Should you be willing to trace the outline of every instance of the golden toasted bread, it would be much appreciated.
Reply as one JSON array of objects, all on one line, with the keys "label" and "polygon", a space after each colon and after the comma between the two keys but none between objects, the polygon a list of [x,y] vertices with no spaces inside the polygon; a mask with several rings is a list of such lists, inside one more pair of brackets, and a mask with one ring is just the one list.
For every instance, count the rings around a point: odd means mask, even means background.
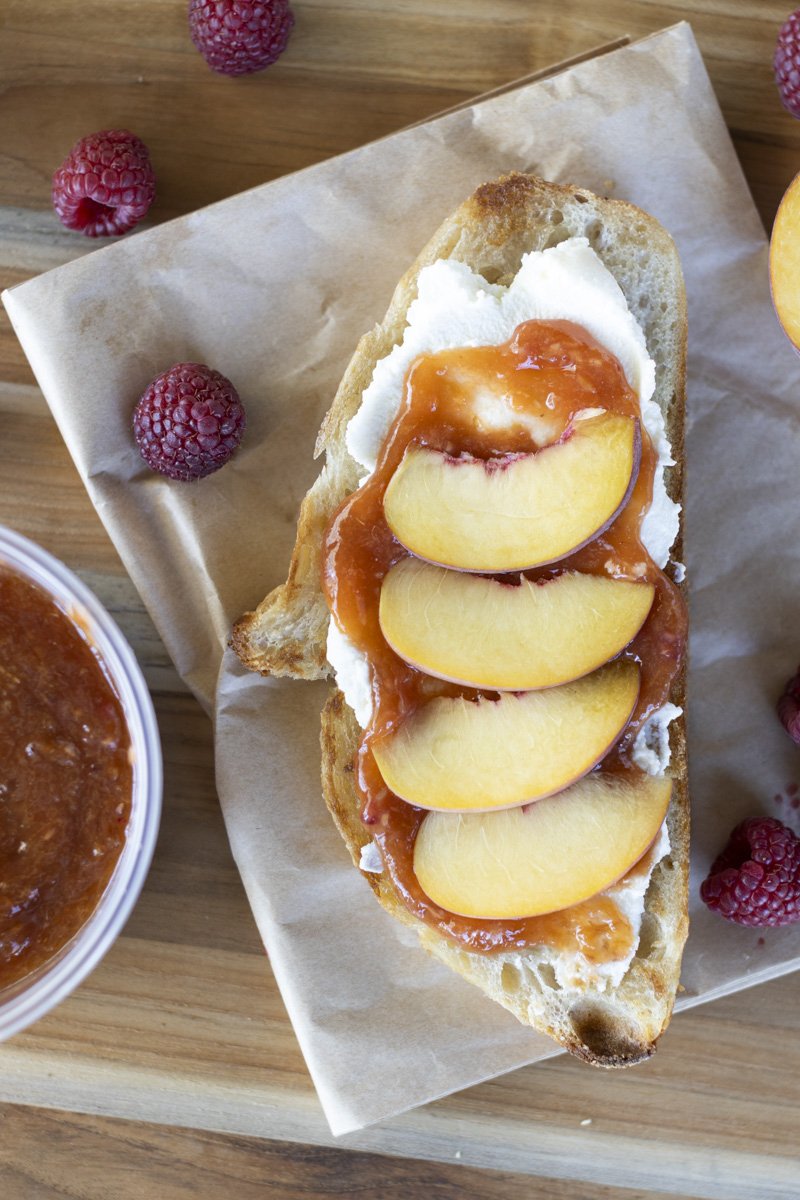
[{"label": "golden toasted bread", "polygon": [[[686,307],[681,269],[673,242],[658,222],[629,204],[603,199],[581,188],[556,185],[530,176],[515,174],[480,187],[440,228],[399,283],[384,321],[361,339],[320,432],[315,453],[326,452],[326,465],[303,503],[287,581],[236,624],[231,643],[246,666],[263,673],[310,679],[330,674],[325,650],[330,614],[319,583],[322,538],[333,512],[357,486],[364,469],[348,454],[344,434],[379,361],[402,341],[408,309],[415,297],[421,269],[441,258],[462,261],[491,283],[510,284],[525,253],[554,246],[569,237],[584,235],[620,286],[644,334],[649,354],[656,364],[656,399],[663,416],[676,465],[666,472],[668,496],[680,503],[682,488]],[[415,931],[426,949],[530,1025],[551,1036],[577,1056],[600,1066],[622,1066],[649,1057],[669,1020],[677,988],[681,953],[686,938],[689,822],[684,721],[681,716],[670,727],[672,798],[667,820],[671,850],[655,867],[645,899],[645,911],[636,955],[620,984],[612,988],[559,986],[549,952],[539,946],[520,951],[485,954],[464,950],[412,915],[401,900],[387,873],[363,873],[382,905]],[[322,718],[323,793],[356,864],[371,835],[361,822],[352,768],[361,730],[341,692],[334,690]],[[671,702],[685,709],[683,677],[672,688]],[[680,534],[671,551],[676,562],[683,557]]]}]

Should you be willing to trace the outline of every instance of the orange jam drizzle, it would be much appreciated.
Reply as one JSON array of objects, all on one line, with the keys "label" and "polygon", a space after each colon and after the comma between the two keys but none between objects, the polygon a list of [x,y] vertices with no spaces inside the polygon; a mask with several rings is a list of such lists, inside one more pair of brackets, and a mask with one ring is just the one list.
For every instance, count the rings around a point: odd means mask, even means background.
[{"label": "orange jam drizzle", "polygon": [[[380,629],[378,613],[382,581],[392,565],[410,554],[390,531],[383,513],[383,494],[410,443],[455,456],[465,454],[485,460],[512,453],[529,453],[558,440],[579,411],[599,407],[641,420],[638,396],[629,386],[619,361],[585,330],[571,322],[531,320],[520,325],[503,345],[441,351],[417,357],[407,373],[401,406],[384,441],[374,474],[336,510],[323,541],[322,586],[334,619],[352,643],[369,658],[374,713],[357,749],[356,784],[362,803],[362,818],[380,847],[387,870],[409,910],[467,949],[486,951],[545,944],[559,950],[578,947],[590,961],[613,961],[630,951],[631,925],[611,899],[601,895],[556,913],[516,920],[474,919],[443,911],[422,892],[413,870],[413,844],[425,812],[403,801],[385,786],[372,754],[372,745],[437,695],[478,697],[477,689],[436,679],[402,660],[388,645]],[[630,754],[635,735],[650,715],[664,704],[682,664],[687,632],[687,613],[679,591],[651,559],[640,539],[641,522],[651,502],[657,454],[642,424],[639,474],[626,506],[609,527],[586,546],[558,562],[521,573],[532,581],[547,580],[567,570],[651,582],[656,592],[646,623],[621,655],[640,664],[641,684],[636,707],[623,735],[601,765],[604,772],[635,773]],[[509,583],[518,573],[501,577]]]}]

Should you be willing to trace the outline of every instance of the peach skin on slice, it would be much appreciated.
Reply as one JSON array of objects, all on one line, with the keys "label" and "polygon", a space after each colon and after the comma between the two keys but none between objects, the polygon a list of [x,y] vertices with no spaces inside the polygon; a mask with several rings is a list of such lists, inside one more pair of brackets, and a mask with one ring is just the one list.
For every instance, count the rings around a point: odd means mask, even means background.
[{"label": "peach skin on slice", "polygon": [[517,918],[534,916],[566,908],[605,890],[628,871],[654,842],[666,814],[673,786],[670,778],[636,775],[631,779],[594,773],[559,794],[529,806],[484,814],[428,813],[421,824],[414,847],[414,871],[423,890],[434,903],[453,913],[479,918]]},{"label": "peach skin on slice", "polygon": [[527,690],[554,686],[581,677],[616,656],[639,631],[651,607],[655,590],[652,584],[569,571],[538,584],[523,578],[516,584],[439,567],[419,559],[407,558],[394,565],[383,580],[379,608],[381,628],[386,639],[399,656],[431,675],[475,686],[501,690]]},{"label": "peach skin on slice", "polygon": [[635,706],[640,684],[639,668],[634,662],[616,661],[582,679],[546,690],[501,694],[497,700],[438,697],[408,717],[397,729],[372,744],[375,759],[386,785],[399,797],[422,808],[458,811],[484,811],[523,804],[564,789],[595,766],[621,734]]},{"label": "peach skin on slice", "polygon": [[442,565],[471,571],[500,572],[517,570],[556,561],[581,547],[604,530],[627,502],[638,472],[641,453],[641,437],[638,419],[603,410],[598,414],[574,419],[560,440],[533,453],[512,454],[485,461],[470,457],[456,458],[420,445],[410,445],[387,487],[384,498],[385,519],[399,541],[417,556]]}]

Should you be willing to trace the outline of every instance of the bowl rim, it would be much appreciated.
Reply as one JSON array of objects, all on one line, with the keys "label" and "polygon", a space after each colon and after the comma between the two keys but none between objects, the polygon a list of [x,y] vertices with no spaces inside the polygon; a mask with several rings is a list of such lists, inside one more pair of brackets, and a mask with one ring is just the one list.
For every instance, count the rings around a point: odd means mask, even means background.
[{"label": "bowl rim", "polygon": [[118,626],[91,589],[67,566],[41,546],[6,526],[0,524],[0,562],[45,590],[61,610],[70,617],[94,650],[121,703],[129,731],[134,757],[131,811],[125,841],[113,873],[95,909],[77,933],[61,950],[29,975],[0,991],[0,1041],[9,1038],[45,1014],[76,988],[96,966],[119,935],[140,894],[153,857],[162,811],[163,769],[160,736],[151,696],[134,653]]}]

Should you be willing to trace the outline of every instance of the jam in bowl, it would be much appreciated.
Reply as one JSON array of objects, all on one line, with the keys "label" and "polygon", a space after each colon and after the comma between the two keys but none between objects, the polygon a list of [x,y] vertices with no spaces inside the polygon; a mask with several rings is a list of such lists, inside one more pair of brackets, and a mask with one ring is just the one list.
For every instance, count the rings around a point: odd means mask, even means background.
[{"label": "jam in bowl", "polygon": [[122,928],[141,890],[153,853],[161,809],[161,759],[158,732],[150,697],[139,667],[121,632],[90,590],[60,562],[22,536],[0,526],[0,1038],[8,1037],[31,1023],[71,992],[99,961]]}]

